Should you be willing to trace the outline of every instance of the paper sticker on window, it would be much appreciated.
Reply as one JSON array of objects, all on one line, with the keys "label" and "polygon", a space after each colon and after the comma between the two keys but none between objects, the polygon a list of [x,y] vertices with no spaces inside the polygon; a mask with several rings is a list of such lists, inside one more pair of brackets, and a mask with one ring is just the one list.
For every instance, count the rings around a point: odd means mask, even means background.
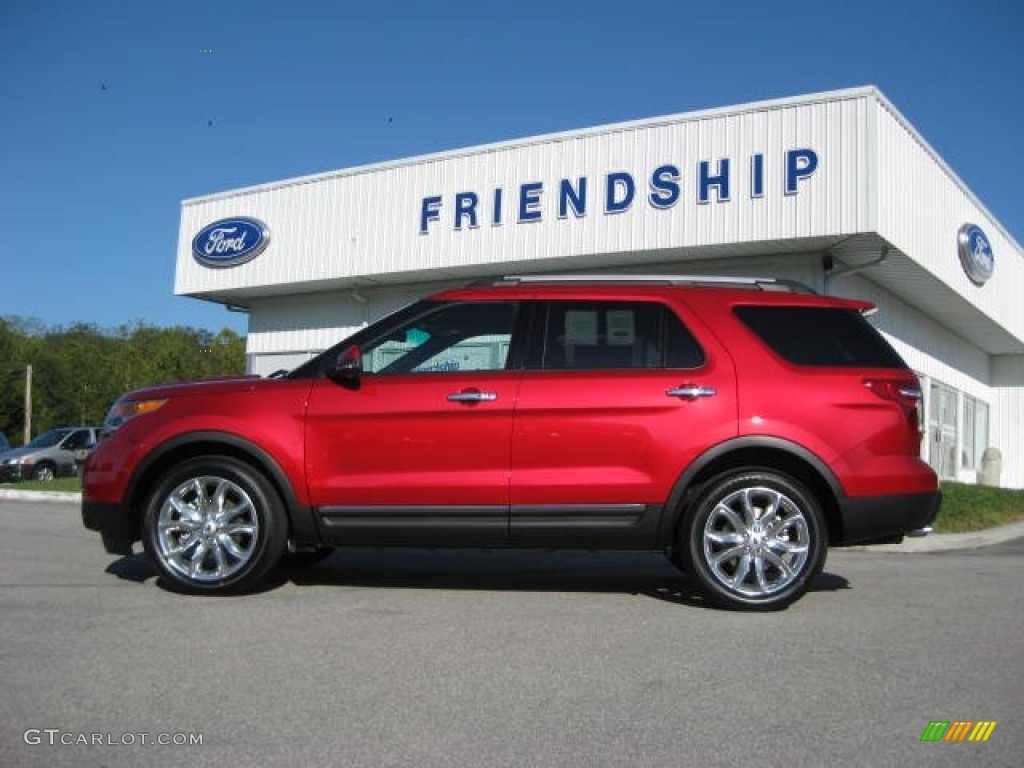
[{"label": "paper sticker on window", "polygon": [[570,310],[565,313],[565,345],[597,345],[598,316],[596,311],[584,310]]},{"label": "paper sticker on window", "polygon": [[615,346],[632,346],[635,342],[635,318],[633,310],[609,310],[606,314],[607,338],[608,345]]}]

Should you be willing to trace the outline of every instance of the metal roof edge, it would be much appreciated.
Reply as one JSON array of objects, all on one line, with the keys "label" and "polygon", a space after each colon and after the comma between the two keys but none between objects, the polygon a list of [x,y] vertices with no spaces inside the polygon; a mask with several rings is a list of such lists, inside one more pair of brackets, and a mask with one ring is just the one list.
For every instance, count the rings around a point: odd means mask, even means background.
[{"label": "metal roof edge", "polygon": [[895,119],[900,126],[904,128],[911,137],[936,163],[940,168],[950,179],[983,214],[988,217],[998,230],[1020,254],[1024,255],[1022,247],[1008,231],[1000,221],[981,201],[970,188],[917,130],[912,124],[878,88],[870,88],[873,97],[880,106]]},{"label": "metal roof edge", "polygon": [[233,189],[183,200],[180,205],[184,207],[245,194],[273,190],[336,178],[353,176],[429,162],[435,162],[540,144],[608,134],[641,128],[662,126],[686,122],[739,115],[753,112],[777,110],[826,102],[864,98],[877,98],[888,104],[876,86],[861,86],[795,96],[778,98],[606,124],[436,152],[322,172]]}]

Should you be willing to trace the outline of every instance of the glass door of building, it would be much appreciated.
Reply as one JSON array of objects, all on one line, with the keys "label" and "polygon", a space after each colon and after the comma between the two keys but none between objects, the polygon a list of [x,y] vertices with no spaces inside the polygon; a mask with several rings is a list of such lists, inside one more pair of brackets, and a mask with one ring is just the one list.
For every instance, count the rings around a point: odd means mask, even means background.
[{"label": "glass door of building", "polygon": [[957,399],[955,390],[941,384],[933,382],[930,388],[930,398],[928,428],[928,436],[931,442],[928,461],[942,479],[955,479],[957,471],[956,453],[957,449]]}]

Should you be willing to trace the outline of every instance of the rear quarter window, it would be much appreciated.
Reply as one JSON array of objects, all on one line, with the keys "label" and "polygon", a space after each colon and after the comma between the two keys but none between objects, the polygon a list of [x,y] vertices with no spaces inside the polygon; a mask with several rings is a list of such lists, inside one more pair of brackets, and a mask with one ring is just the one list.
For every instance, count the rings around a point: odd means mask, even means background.
[{"label": "rear quarter window", "polygon": [[741,306],[734,309],[736,316],[767,345],[787,361],[795,365],[815,367],[851,367],[906,368],[905,363],[879,332],[856,310],[830,307],[774,306]]}]

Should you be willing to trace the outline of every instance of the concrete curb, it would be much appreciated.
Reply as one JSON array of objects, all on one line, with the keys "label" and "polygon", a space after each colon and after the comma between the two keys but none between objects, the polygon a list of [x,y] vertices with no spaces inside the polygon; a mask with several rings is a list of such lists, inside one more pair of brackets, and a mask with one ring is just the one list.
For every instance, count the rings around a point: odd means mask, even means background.
[{"label": "concrete curb", "polygon": [[81,503],[81,493],[75,492],[45,491],[25,491],[12,489],[0,488],[0,501],[33,501],[71,503]]},{"label": "concrete curb", "polygon": [[[983,547],[1024,536],[1024,522],[969,533],[953,534],[934,534],[919,538],[906,538],[899,544],[891,544],[860,546],[842,548],[842,551],[857,552],[901,553],[920,553],[972,549]],[[0,501],[28,501],[76,504],[81,503],[81,493],[70,492],[24,491],[9,489],[0,489]]]},{"label": "concrete curb", "polygon": [[844,551],[855,551],[901,553],[922,553],[942,551],[975,549],[999,543],[1024,536],[1024,521],[1007,525],[969,533],[947,534],[935,534],[918,538],[906,538],[900,544],[874,545],[845,548]]}]

